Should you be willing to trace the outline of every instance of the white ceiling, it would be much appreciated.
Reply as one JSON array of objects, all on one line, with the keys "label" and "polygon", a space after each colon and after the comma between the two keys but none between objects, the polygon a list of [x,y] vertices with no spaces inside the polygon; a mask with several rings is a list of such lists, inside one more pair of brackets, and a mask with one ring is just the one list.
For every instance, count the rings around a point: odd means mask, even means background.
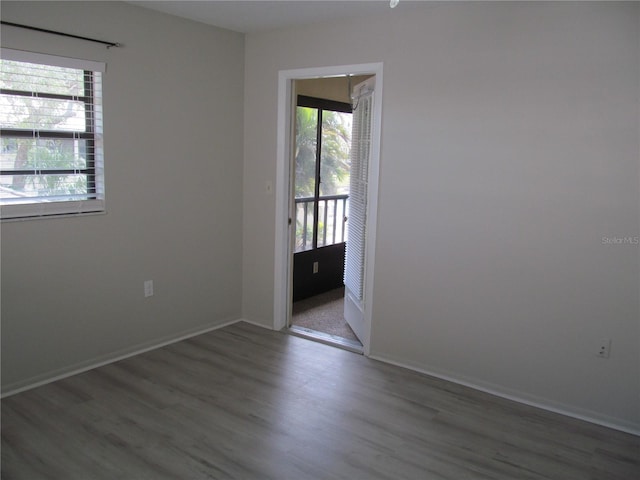
[{"label": "white ceiling", "polygon": [[[299,25],[384,12],[390,10],[389,0],[275,0],[234,0],[220,1],[214,0],[186,1],[144,0],[127,2],[143,7],[227,29],[245,33],[252,33]],[[397,8],[401,8],[402,1]]]}]

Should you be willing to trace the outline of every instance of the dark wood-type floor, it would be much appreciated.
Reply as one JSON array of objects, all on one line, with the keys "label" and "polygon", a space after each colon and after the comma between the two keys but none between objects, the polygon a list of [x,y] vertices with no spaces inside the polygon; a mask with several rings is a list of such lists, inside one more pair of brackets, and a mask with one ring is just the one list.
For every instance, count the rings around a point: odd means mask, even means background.
[{"label": "dark wood-type floor", "polygon": [[457,385],[377,362],[356,354],[243,323],[237,324],[3,399],[2,404],[2,479],[46,479],[75,480],[104,479],[365,479],[517,479],[600,480],[640,478],[640,438],[501,399]]}]

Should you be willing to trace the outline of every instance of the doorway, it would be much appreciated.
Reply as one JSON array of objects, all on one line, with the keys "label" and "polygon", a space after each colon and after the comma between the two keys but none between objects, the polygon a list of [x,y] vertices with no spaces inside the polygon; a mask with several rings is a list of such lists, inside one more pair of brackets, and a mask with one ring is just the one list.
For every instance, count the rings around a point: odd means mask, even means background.
[{"label": "doorway", "polygon": [[[296,109],[299,105],[295,86],[297,80],[347,78],[351,76],[362,75],[375,78],[376,92],[376,101],[369,104],[371,113],[369,155],[369,162],[366,177],[368,183],[365,206],[366,212],[366,248],[362,248],[362,287],[357,299],[351,294],[349,305],[357,305],[361,320],[358,331],[364,355],[368,355],[371,335],[371,297],[373,284],[379,155],[382,81],[382,64],[367,64],[361,65],[282,71],[279,76],[278,101],[278,148],[276,190],[276,236],[274,302],[274,328],[280,330],[292,324],[294,289],[294,253],[297,240],[295,234],[299,227],[298,216],[292,192],[295,185],[295,160]],[[319,226],[320,203],[316,188],[314,188],[313,223],[307,221],[307,228],[302,228],[311,234],[311,244],[326,243],[325,234],[331,229],[326,222]],[[322,293],[330,303],[334,303],[334,309],[345,311],[346,303],[342,297],[341,286]],[[349,215],[333,214],[339,225],[340,219]],[[317,235],[320,230],[324,230],[321,241]],[[312,264],[311,271],[321,268]],[[333,241],[333,231],[329,235]]]},{"label": "doorway", "polygon": [[344,318],[344,274],[350,182],[350,159],[352,124],[351,86],[361,78],[342,76],[340,77],[295,80],[293,85],[296,103],[293,141],[293,191],[294,213],[292,222],[294,227],[292,313],[289,325],[291,333],[317,339],[362,352],[362,345]]}]

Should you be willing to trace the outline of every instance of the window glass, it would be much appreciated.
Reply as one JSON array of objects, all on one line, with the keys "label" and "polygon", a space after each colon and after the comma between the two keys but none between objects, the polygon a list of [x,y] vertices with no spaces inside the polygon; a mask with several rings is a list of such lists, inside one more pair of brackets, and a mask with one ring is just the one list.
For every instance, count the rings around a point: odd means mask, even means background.
[{"label": "window glass", "polygon": [[296,235],[295,252],[346,242],[346,224],[348,212],[350,158],[352,118],[351,105],[339,102],[309,97],[299,96],[296,114],[296,140],[295,151],[296,173],[295,177]]},{"label": "window glass", "polygon": [[316,165],[317,134],[318,120],[318,109],[306,107],[297,107],[296,124],[296,149],[295,153],[296,169],[295,190],[296,198],[314,197],[315,189]]},{"label": "window glass", "polygon": [[322,115],[321,169],[320,196],[348,194],[349,190],[349,164],[351,128],[351,122],[352,114],[337,111],[323,110]]}]

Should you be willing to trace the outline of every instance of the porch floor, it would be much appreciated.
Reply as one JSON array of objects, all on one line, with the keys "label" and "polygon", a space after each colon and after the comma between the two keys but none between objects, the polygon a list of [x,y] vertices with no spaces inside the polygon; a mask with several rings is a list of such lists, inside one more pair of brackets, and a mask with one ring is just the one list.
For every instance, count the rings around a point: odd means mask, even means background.
[{"label": "porch floor", "polygon": [[292,326],[323,333],[334,337],[338,337],[359,343],[357,338],[345,320],[343,315],[344,303],[344,286],[319,295],[295,302],[293,305]]}]

